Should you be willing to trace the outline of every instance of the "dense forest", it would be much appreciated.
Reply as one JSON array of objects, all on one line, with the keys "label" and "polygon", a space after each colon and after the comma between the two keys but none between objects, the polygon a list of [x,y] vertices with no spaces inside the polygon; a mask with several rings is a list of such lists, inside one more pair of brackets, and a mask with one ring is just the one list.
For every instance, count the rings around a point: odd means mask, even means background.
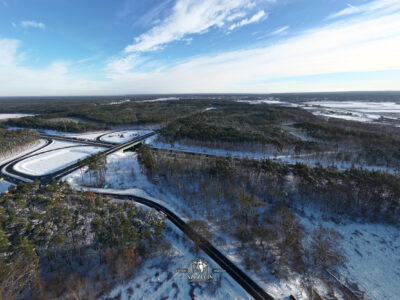
[{"label": "dense forest", "polygon": [[[106,126],[129,125],[160,124],[173,121],[181,117],[187,116],[205,109],[214,101],[208,100],[199,101],[195,100],[176,100],[174,101],[147,102],[137,101],[108,103],[92,101],[86,102],[50,102],[39,101],[23,105],[14,104],[6,102],[6,105],[0,109],[0,112],[21,112],[39,114],[41,115],[37,117],[28,117],[19,119],[9,120],[5,123],[9,126],[27,127],[51,129],[61,128],[63,132],[67,125],[71,130],[79,131],[87,130],[98,129],[94,127]],[[49,121],[69,117],[77,118],[82,121],[77,124],[70,124],[73,122],[63,122]]]},{"label": "dense forest", "polygon": [[400,151],[398,146],[400,142],[400,129],[396,127],[334,119],[329,120],[314,115],[300,108],[265,105],[254,105],[243,103],[223,102],[214,109],[187,117],[170,124],[161,130],[159,141],[172,144],[176,142],[186,145],[192,145],[222,149],[268,153],[305,154],[309,153],[340,161],[362,165],[369,165],[389,167],[396,169],[400,169]]},{"label": "dense forest", "polygon": [[55,130],[61,132],[71,132],[78,133],[97,130],[102,130],[106,129],[106,125],[102,124],[96,124],[84,122],[71,121],[67,120],[60,120],[54,119],[44,118],[40,116],[35,116],[33,117],[27,117],[14,119],[10,119],[6,121],[4,125],[12,127],[30,128],[39,129],[44,129]]},{"label": "dense forest", "polygon": [[40,136],[35,131],[27,129],[17,130],[0,130],[0,158],[5,155],[12,152],[17,151],[25,146],[38,140]]},{"label": "dense forest", "polygon": [[20,185],[8,194],[1,194],[0,202],[0,299],[96,299],[105,293],[116,284],[131,276],[135,270],[149,256],[162,254],[157,252],[165,242],[161,234],[164,227],[164,218],[154,211],[139,209],[132,202],[116,203],[90,192],[75,192],[65,183],[56,183],[46,186],[34,182]]}]

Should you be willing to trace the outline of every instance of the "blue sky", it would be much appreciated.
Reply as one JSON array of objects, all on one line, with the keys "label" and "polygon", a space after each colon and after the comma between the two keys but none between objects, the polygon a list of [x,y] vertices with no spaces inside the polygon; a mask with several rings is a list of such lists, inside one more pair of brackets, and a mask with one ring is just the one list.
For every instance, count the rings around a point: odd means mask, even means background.
[{"label": "blue sky", "polygon": [[400,1],[396,0],[144,0],[0,0],[0,96],[21,95],[89,95],[94,94],[240,92],[245,93],[363,90],[400,90]]}]

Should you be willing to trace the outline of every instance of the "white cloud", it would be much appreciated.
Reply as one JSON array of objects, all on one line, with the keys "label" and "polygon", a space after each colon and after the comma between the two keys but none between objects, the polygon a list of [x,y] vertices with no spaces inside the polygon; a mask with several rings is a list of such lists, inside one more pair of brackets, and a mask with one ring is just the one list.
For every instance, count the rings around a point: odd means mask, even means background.
[{"label": "white cloud", "polygon": [[285,26],[280,28],[279,28],[272,32],[271,35],[278,35],[282,33],[287,31],[290,27],[291,26]]},{"label": "white cloud", "polygon": [[26,28],[32,27],[30,28],[36,28],[40,29],[45,30],[46,28],[45,24],[41,22],[31,21],[22,21],[21,23],[21,27]]},{"label": "white cloud", "polygon": [[79,94],[89,92],[94,92],[95,83],[82,77],[70,74],[68,68],[70,64],[63,62],[54,62],[47,66],[41,69],[32,69],[21,66],[20,53],[21,42],[13,39],[0,39],[0,92],[2,96],[15,95],[58,95]]},{"label": "white cloud", "polygon": [[327,19],[331,19],[359,14],[375,14],[379,13],[384,14],[391,13],[400,10],[400,0],[375,0],[359,6],[355,6],[348,4],[348,7],[340,11],[329,16]]},{"label": "white cloud", "polygon": [[[165,64],[153,65],[150,72],[149,64],[154,62],[144,62],[145,68],[137,67],[140,62],[140,53],[131,53],[125,58],[115,58],[109,61],[106,70],[107,80],[97,81],[88,79],[88,75],[71,75],[69,64],[57,62],[38,70],[21,67],[19,57],[20,41],[0,39],[0,94],[5,95],[34,95],[157,93],[268,92],[336,90],[398,90],[400,77],[400,15],[400,11],[389,11],[383,14],[380,10],[375,13],[350,15],[346,20],[336,20],[327,25],[317,27],[272,45],[245,50],[232,51],[215,55],[206,55],[188,59],[171,67]],[[376,74],[365,80],[354,75],[354,80],[334,79],[321,83],[319,75],[339,74],[359,71],[363,74]],[[380,71],[393,71],[394,75],[387,80],[378,75]],[[314,76],[310,80],[307,76]]]},{"label": "white cloud", "polygon": [[259,22],[262,18],[263,19],[267,17],[266,13],[262,10],[261,10],[250,18],[248,19],[242,19],[241,21],[231,25],[229,28],[229,30],[233,30],[240,27],[253,23]]},{"label": "white cloud", "polygon": [[[147,32],[134,39],[136,42],[124,48],[126,52],[140,52],[156,50],[171,42],[183,39],[186,35],[203,33],[214,27],[222,27],[228,22],[238,17],[238,14],[243,14],[245,10],[249,9],[249,5],[255,1],[249,0],[178,0],[176,3],[170,16]],[[260,16],[252,16],[256,18]]]},{"label": "white cloud", "polygon": [[107,64],[106,66],[106,70],[108,73],[110,78],[112,78],[116,75],[125,74],[130,71],[136,66],[143,62],[143,58],[142,60],[138,55],[134,54],[130,54],[129,56],[111,59]]},{"label": "white cloud", "polygon": [[[193,58],[165,70],[144,73],[130,72],[121,76],[115,84],[123,88],[124,84],[136,87],[131,90],[140,93],[155,91],[163,93],[187,92],[265,92],[277,84],[267,83],[272,80],[300,77],[314,75],[354,72],[369,72],[391,70],[397,70],[400,74],[400,16],[400,12],[391,12],[384,15],[380,12],[374,15],[352,17],[344,21],[337,21],[325,26],[304,32],[294,37],[270,46],[248,50],[228,52],[218,55]],[[375,85],[372,80],[367,86],[360,84],[354,85],[356,89],[362,86],[368,89],[399,89],[398,84],[394,84],[393,80],[385,83],[377,79]],[[351,85],[351,81],[345,84],[332,82],[329,86],[334,90],[340,90]],[[319,90],[318,84],[304,86],[305,90]],[[291,83],[287,83],[287,90],[291,90]],[[302,84],[297,84],[296,86],[300,91]]]}]

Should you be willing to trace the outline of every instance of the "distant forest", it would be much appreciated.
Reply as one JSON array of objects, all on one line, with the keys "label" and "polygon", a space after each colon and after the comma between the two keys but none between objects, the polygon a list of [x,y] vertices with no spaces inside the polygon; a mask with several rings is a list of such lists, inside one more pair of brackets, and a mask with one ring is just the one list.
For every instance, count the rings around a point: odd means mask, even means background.
[{"label": "distant forest", "polygon": [[[3,123],[3,126],[11,126],[29,128],[51,129],[60,131],[79,132],[84,132],[90,130],[100,130],[114,126],[123,125],[136,125],[161,124],[173,121],[179,118],[200,112],[210,106],[211,101],[196,101],[186,100],[159,102],[142,102],[106,103],[99,103],[94,101],[82,102],[70,102],[51,101],[49,100],[30,103],[22,102],[13,103],[5,102],[1,108],[0,113],[21,112],[38,114],[38,116],[15,119],[11,119]],[[77,118],[78,121],[59,120],[65,118]]]}]

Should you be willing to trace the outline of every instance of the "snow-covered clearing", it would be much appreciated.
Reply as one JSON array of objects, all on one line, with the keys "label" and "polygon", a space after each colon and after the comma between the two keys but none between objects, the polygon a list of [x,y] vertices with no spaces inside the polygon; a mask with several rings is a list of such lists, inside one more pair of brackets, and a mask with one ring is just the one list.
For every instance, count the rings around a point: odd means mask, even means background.
[{"label": "snow-covered clearing", "polygon": [[364,223],[342,220],[339,224],[331,221],[325,221],[317,217],[298,217],[306,228],[311,230],[316,228],[321,225],[335,230],[343,236],[342,245],[345,255],[347,259],[346,266],[340,273],[339,277],[342,282],[348,281],[357,284],[360,290],[364,291],[369,299],[373,300],[388,299],[398,299],[400,288],[400,232],[399,228],[393,226],[380,224]]},{"label": "snow-covered clearing", "polygon": [[77,147],[52,151],[48,153],[43,153],[39,155],[32,157],[22,161],[15,165],[14,169],[25,174],[36,175],[43,175],[52,173],[74,163],[79,159],[83,159],[88,156],[99,152],[104,150],[104,148],[91,146],[80,146],[82,147]]},{"label": "snow-covered clearing", "polygon": [[29,116],[35,116],[32,114],[0,114],[0,120],[5,120],[10,119],[21,118]]},{"label": "snow-covered clearing", "polygon": [[140,136],[152,132],[148,130],[124,130],[126,131],[122,131],[114,132],[110,133],[101,137],[100,140],[105,142],[118,143],[124,143],[129,141],[135,138]]}]

